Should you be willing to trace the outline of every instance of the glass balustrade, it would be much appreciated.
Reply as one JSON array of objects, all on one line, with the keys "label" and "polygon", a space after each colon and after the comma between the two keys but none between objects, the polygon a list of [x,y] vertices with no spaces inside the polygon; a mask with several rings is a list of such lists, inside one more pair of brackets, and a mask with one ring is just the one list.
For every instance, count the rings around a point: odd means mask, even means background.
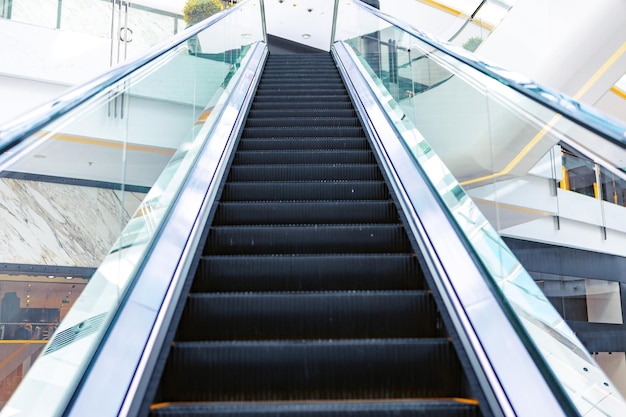
[{"label": "glass balustrade", "polygon": [[[562,155],[562,148],[575,145],[591,153],[590,143],[608,143],[602,132],[585,129],[572,121],[570,116],[580,110],[577,103],[546,90],[524,78],[477,59],[463,49],[450,45],[438,46],[434,41],[382,13],[375,12],[355,2],[338,2],[336,40],[348,45],[365,73],[369,75],[371,85],[418,163],[423,168],[499,290],[501,296],[525,330],[527,339],[541,353],[542,365],[557,377],[556,390],[565,392],[583,415],[591,410],[619,410],[623,405],[621,394],[614,388],[609,389],[608,379],[559,314],[567,311],[567,317],[581,317],[584,313],[579,306],[586,301],[583,290],[575,297],[545,295],[502,241],[499,235],[526,237],[536,240],[577,223],[595,229],[597,241],[606,237],[607,227],[625,232],[621,220],[626,213],[618,214],[619,188],[625,177],[622,169],[612,169],[609,174],[587,159],[572,159]],[[624,148],[618,145],[613,155],[615,162],[624,157]],[[620,132],[620,126],[599,117],[606,123],[607,130]],[[606,390],[600,400],[593,397],[596,389]],[[564,280],[570,289],[581,283]],[[551,104],[562,106],[564,114],[558,113]],[[381,1],[381,10],[385,10],[385,2]],[[525,88],[530,94],[520,94]],[[561,301],[559,311],[554,307]]]},{"label": "glass balustrade", "polygon": [[[12,137],[17,143],[2,143],[6,150],[0,158],[0,183],[3,241],[0,277],[0,296],[2,303],[0,314],[0,404],[5,405],[2,415],[8,415],[27,404],[32,415],[60,415],[129,287],[136,271],[185,181],[186,175],[208,138],[252,45],[264,38],[259,3],[245,2],[236,8],[212,17],[212,24],[190,38],[194,28],[181,35],[178,43],[134,63],[123,66],[69,93],[48,106],[53,109],[92,94],[90,98],[24,137]],[[31,381],[13,392],[25,376]]]}]

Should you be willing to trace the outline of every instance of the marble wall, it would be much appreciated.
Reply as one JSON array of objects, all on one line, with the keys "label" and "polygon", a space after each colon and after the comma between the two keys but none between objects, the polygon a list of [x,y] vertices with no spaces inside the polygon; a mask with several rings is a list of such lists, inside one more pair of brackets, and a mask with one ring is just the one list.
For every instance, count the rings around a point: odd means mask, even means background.
[{"label": "marble wall", "polygon": [[0,262],[60,266],[97,267],[108,252],[123,228],[144,198],[145,194],[90,187],[22,180],[0,178]]}]

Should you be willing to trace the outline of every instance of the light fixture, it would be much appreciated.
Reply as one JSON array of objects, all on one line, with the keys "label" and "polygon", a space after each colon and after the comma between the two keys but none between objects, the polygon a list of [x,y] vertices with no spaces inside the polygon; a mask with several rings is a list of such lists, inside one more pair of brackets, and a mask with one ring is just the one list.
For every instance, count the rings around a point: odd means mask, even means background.
[{"label": "light fixture", "polygon": [[74,278],[71,276],[68,276],[64,277],[68,280],[70,280]]},{"label": "light fixture", "polygon": [[306,34],[306,33],[302,35],[302,38],[307,39],[311,38],[311,35],[310,34]]}]

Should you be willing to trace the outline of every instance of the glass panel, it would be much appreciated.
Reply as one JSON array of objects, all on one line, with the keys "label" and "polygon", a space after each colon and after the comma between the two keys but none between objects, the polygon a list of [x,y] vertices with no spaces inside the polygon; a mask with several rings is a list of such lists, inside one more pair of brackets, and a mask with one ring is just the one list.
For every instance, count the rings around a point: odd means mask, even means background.
[{"label": "glass panel", "polygon": [[[560,143],[586,143],[584,149],[604,139],[575,125],[552,110],[526,97],[504,84],[478,71],[385,20],[350,2],[340,2],[336,37],[350,46],[364,73],[370,74],[370,82],[407,145],[433,184],[497,287],[505,303],[509,305],[528,333],[523,336],[537,347],[545,362],[537,365],[550,368],[583,415],[591,406],[584,392],[607,379],[556,309],[500,238],[498,232],[541,239],[536,230],[546,234],[554,233],[556,222],[565,210],[568,218],[598,226],[604,226],[604,208],[596,198],[587,206],[565,200],[555,184],[564,183],[563,173],[574,167],[572,160],[560,157]],[[575,179],[576,190],[595,196],[596,165],[578,161],[577,167],[585,172]],[[567,305],[558,309],[572,318],[582,316],[589,307],[582,298],[567,297]],[[559,98],[515,74],[505,73],[509,79],[528,86],[550,100]],[[464,50],[446,46],[461,56],[474,61]],[[501,69],[480,63],[490,70],[504,73]],[[575,385],[570,378],[573,373],[579,376]],[[621,403],[620,394],[612,392]],[[386,2],[381,0],[381,11]]]},{"label": "glass panel", "polygon": [[[115,19],[115,26],[128,27],[132,33],[120,35],[129,39],[132,49],[142,51],[162,41],[184,29],[186,25],[182,19],[182,10],[178,10],[174,13],[168,10],[161,10],[157,7],[150,7],[140,4],[136,5],[131,1],[126,2],[130,5],[128,16],[128,21],[117,21],[120,17],[113,14],[112,5],[117,10],[121,2],[108,0],[0,0],[0,10],[1,16],[15,21],[44,27],[85,34],[107,39],[111,39],[111,18]],[[113,40],[118,41],[115,35]]]},{"label": "glass panel", "polygon": [[[52,401],[46,394],[32,399],[32,391],[19,389],[11,399],[48,415],[56,415],[65,406],[125,293],[172,203],[179,193],[188,171],[205,143],[239,74],[238,69],[253,44],[263,39],[259,5],[248,1],[196,36],[203,52],[190,49],[191,42],[187,41],[165,53],[34,134],[0,158],[0,216],[5,244],[0,261],[9,273],[0,276],[0,296],[2,300],[0,332],[4,331],[5,339],[25,338],[30,340],[0,345],[0,374],[7,376],[0,383],[5,400],[29,368],[28,378],[39,387],[38,392],[54,393]],[[50,343],[45,345],[56,325],[57,329]]]}]

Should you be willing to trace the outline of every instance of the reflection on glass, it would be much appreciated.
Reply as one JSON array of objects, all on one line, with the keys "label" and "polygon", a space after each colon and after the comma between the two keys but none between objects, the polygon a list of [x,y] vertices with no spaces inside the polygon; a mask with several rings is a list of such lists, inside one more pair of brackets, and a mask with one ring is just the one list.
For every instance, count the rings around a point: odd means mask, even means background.
[{"label": "reflection on glass", "polygon": [[[585,392],[607,380],[582,344],[566,324],[560,312],[579,317],[592,311],[589,298],[568,297],[564,307],[555,307],[532,279],[465,191],[489,208],[493,224],[514,226],[559,215],[555,181],[592,196],[599,196],[601,191],[596,184],[597,168],[584,162],[563,159],[566,168],[561,171],[559,156],[555,151],[563,139],[573,132],[571,122],[493,79],[457,61],[411,34],[351,3],[340,3],[336,38],[350,47],[363,72],[371,77],[370,85],[417,161],[422,167],[466,237],[476,255],[489,272],[489,277],[499,288],[501,300],[509,306],[528,333],[521,336],[537,347],[544,360],[538,367],[547,366],[557,377],[558,383],[584,415],[593,406],[605,407],[598,403],[590,404]],[[621,404],[621,396],[612,390],[616,403]],[[587,279],[585,286],[583,296],[590,287]],[[603,192],[610,197],[615,189]],[[576,283],[568,282],[571,292]],[[543,93],[540,87],[527,86]],[[546,91],[548,100],[554,97]]]},{"label": "reflection on glass", "polygon": [[[8,153],[0,156],[0,223],[4,245],[0,262],[20,274],[0,275],[0,331],[6,341],[0,351],[2,397],[5,401],[22,378],[32,374],[39,394],[33,399],[32,387],[20,385],[11,400],[52,415],[62,410],[107,328],[172,203],[178,195],[190,168],[207,142],[251,45],[263,39],[259,4],[243,4],[197,35],[201,51],[190,51],[188,40],[164,53],[156,59],[100,92],[87,102],[55,120]],[[51,372],[64,375],[62,379],[49,376]],[[44,383],[51,383],[51,390],[41,389]],[[49,339],[44,355],[38,356]],[[64,337],[73,334],[69,344]]]},{"label": "reflection on glass", "polygon": [[623,324],[623,318],[619,282],[546,274],[537,274],[537,283],[560,314],[568,321],[580,321],[594,323]]}]

